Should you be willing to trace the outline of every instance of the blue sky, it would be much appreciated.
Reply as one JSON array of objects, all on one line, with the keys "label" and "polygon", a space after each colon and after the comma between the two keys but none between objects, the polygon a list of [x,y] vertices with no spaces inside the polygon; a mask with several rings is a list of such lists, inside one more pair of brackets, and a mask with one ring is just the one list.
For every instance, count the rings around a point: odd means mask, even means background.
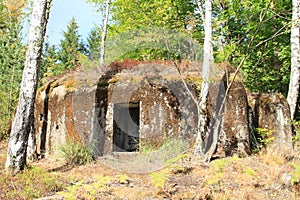
[{"label": "blue sky", "polygon": [[60,40],[63,39],[63,31],[65,31],[68,24],[70,20],[74,17],[79,27],[79,33],[84,41],[90,31],[95,25],[99,25],[102,23],[101,14],[96,12],[94,7],[89,3],[84,0],[53,0],[51,10],[47,27],[47,31],[46,35],[48,36],[46,40],[51,44],[59,44]]}]

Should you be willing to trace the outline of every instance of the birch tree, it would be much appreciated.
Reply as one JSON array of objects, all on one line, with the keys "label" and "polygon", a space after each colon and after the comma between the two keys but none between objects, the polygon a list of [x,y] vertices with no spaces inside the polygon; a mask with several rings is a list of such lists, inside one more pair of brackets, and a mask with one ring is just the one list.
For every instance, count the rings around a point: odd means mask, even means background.
[{"label": "birch tree", "polygon": [[100,58],[100,67],[103,67],[104,66],[105,58],[105,46],[106,42],[107,28],[109,16],[110,6],[111,0],[106,0],[105,12],[104,16],[103,25],[102,36],[101,41]]},{"label": "birch tree", "polygon": [[293,7],[292,12],[292,17],[291,38],[291,65],[290,80],[288,93],[287,98],[288,103],[290,107],[291,119],[293,119],[296,111],[297,101],[297,100],[299,93],[299,84],[300,68],[299,70],[300,64],[300,38],[299,40],[300,34],[299,36],[300,28],[300,0],[292,0]]},{"label": "birch tree", "polygon": [[198,127],[197,134],[196,144],[195,148],[194,153],[204,159],[204,156],[205,152],[203,152],[203,139],[207,134],[207,107],[208,95],[209,85],[210,67],[211,69],[213,63],[212,46],[212,0],[206,0],[205,3],[205,11],[204,28],[205,32],[204,45],[204,57],[202,75],[202,80],[203,80],[201,88],[200,99],[200,108],[201,110],[199,118]]},{"label": "birch tree", "polygon": [[16,112],[13,122],[9,140],[7,158],[5,166],[8,170],[9,167],[14,173],[18,173],[19,171],[23,170],[26,164],[27,149],[28,139],[30,134],[34,129],[34,109],[35,97],[37,88],[38,74],[42,49],[43,42],[45,34],[51,0],[35,0],[33,4],[32,17],[30,23],[29,35],[28,40],[28,45],[26,55],[25,65],[24,67],[20,89],[19,101]]}]

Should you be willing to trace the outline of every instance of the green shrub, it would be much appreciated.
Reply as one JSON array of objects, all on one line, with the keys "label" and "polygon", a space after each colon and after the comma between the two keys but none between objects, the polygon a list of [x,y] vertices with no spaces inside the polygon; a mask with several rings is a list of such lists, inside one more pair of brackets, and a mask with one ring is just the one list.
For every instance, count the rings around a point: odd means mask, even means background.
[{"label": "green shrub", "polygon": [[256,128],[256,131],[258,135],[259,135],[258,140],[262,147],[263,147],[271,143],[275,140],[275,137],[272,136],[274,132],[276,132],[275,130],[271,130],[264,128]]},{"label": "green shrub", "polygon": [[93,161],[93,157],[92,150],[91,148],[86,146],[79,142],[76,142],[73,137],[72,139],[68,141],[66,145],[60,147],[60,150],[64,159],[65,160],[67,165],[76,166],[80,165],[84,165]]}]

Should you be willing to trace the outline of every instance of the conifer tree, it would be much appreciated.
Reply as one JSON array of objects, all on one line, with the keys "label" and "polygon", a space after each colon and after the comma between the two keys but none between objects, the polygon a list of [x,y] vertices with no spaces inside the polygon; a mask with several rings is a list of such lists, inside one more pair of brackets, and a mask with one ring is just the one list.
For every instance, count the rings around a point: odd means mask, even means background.
[{"label": "conifer tree", "polygon": [[80,65],[80,54],[84,52],[84,46],[80,40],[80,36],[78,32],[78,28],[79,28],[74,18],[73,17],[67,27],[67,31],[63,32],[64,39],[60,41],[59,49],[60,47],[60,49],[58,53],[60,62],[61,62],[58,68],[59,71],[62,71],[66,69],[71,69],[78,68]]},{"label": "conifer tree", "polygon": [[89,59],[94,60],[99,59],[100,55],[101,36],[101,30],[97,27],[96,27],[92,29],[88,36],[87,41],[88,55]]},{"label": "conifer tree", "polygon": [[59,73],[59,71],[57,67],[58,62],[58,58],[57,49],[55,45],[50,45],[47,41],[44,45],[44,48],[42,54],[40,72],[40,76],[42,80],[42,82],[46,81],[47,77],[50,77]]}]

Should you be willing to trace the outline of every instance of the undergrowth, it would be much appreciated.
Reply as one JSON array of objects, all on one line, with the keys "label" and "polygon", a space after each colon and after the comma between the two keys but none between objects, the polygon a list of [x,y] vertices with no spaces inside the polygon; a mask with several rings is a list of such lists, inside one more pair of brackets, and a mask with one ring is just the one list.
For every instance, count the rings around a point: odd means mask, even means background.
[{"label": "undergrowth", "polygon": [[[167,154],[175,152],[176,153],[180,153],[187,150],[186,147],[187,149],[188,144],[180,139],[176,138],[174,139],[165,139],[163,144],[159,146],[155,146],[151,144],[146,144],[140,145],[139,150],[140,154],[145,156],[151,154],[155,152],[160,152],[164,154]],[[170,157],[167,158],[170,159]],[[176,156],[179,154],[175,155]]]},{"label": "undergrowth", "polygon": [[162,145],[158,147],[153,147],[155,146],[148,145],[147,148],[143,147],[140,150],[140,154],[136,157],[136,161],[140,163],[143,163],[146,168],[148,164],[149,165],[154,165],[157,167],[155,168],[152,167],[152,169],[156,170],[156,169],[165,167],[165,166],[171,164],[168,162],[172,162],[172,160],[178,158],[178,156],[185,155],[189,146],[190,145],[186,142],[181,140],[181,139],[176,138],[174,139],[166,139]]},{"label": "undergrowth", "polygon": [[64,145],[60,147],[60,151],[66,163],[66,165],[73,166],[86,165],[84,164],[90,163],[93,161],[93,157],[92,148],[89,147],[79,142],[76,142],[74,138],[72,138]]},{"label": "undergrowth", "polygon": [[39,198],[63,190],[63,189],[67,183],[66,177],[61,177],[53,173],[49,173],[45,170],[41,168],[37,167],[27,167],[23,172],[13,177],[11,174],[5,172],[4,170],[0,171],[0,182],[1,188],[0,199],[30,199]]}]

